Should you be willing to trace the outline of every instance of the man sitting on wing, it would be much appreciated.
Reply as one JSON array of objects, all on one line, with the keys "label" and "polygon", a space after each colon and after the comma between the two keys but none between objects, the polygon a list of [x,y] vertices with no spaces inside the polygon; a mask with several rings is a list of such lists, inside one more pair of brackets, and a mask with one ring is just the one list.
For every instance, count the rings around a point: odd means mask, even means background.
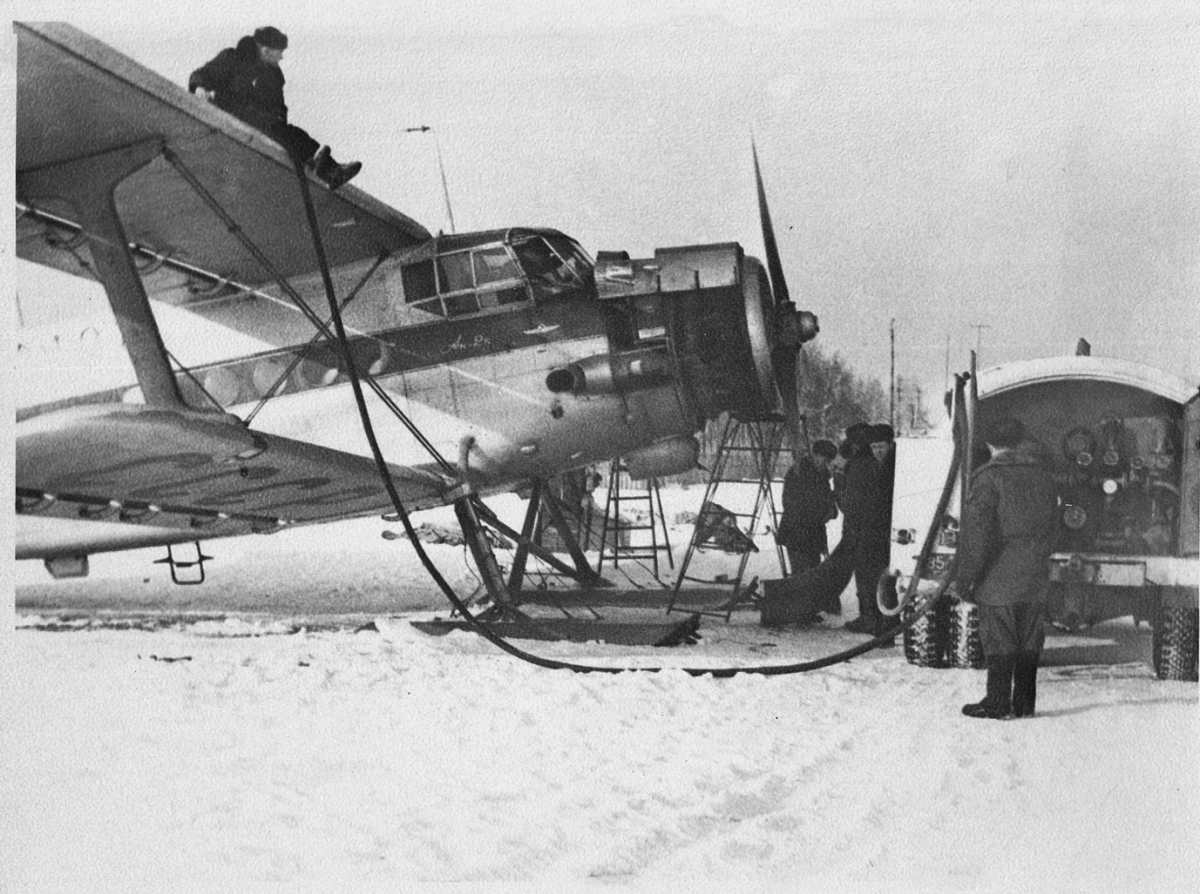
[{"label": "man sitting on wing", "polygon": [[188,90],[278,141],[291,155],[301,161],[333,191],[358,174],[362,167],[360,162],[340,164],[333,160],[328,146],[322,146],[304,130],[288,122],[288,111],[284,99],[285,80],[280,64],[288,44],[287,36],[276,27],[266,26],[255,31],[252,36],[242,37],[234,48],[227,48],[189,76]]}]

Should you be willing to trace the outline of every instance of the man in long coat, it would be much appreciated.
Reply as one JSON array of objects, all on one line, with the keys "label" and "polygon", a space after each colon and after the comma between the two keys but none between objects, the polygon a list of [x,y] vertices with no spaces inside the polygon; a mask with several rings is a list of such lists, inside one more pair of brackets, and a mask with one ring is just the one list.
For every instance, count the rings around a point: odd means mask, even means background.
[{"label": "man in long coat", "polygon": [[853,576],[857,577],[860,606],[866,605],[867,616],[856,619],[846,626],[853,631],[874,634],[879,616],[875,598],[877,576],[885,569],[888,556],[887,533],[882,536],[882,559],[878,545],[879,537],[869,535],[878,528],[877,477],[878,464],[871,454],[868,437],[870,425],[859,423],[849,427],[837,453],[846,463],[835,488],[835,499],[843,514],[842,539],[824,562],[782,580],[763,582],[764,597],[758,602],[764,626],[777,626],[788,623],[810,623],[822,614],[842,614],[840,595]]},{"label": "man in long coat", "polygon": [[1042,648],[1048,586],[1048,558],[1053,551],[1058,512],[1055,485],[1036,452],[1036,446],[1025,441],[1022,422],[1009,418],[998,422],[986,439],[992,459],[974,473],[963,513],[957,557],[958,567],[956,578],[960,597],[978,605],[980,632],[987,668],[986,696],[979,702],[962,707],[968,717],[997,719],[1032,716],[1035,708],[1036,678]]},{"label": "man in long coat", "polygon": [[775,539],[787,549],[792,575],[816,566],[828,552],[827,522],[837,517],[838,511],[831,486],[829,464],[837,454],[837,447],[829,440],[819,440],[813,443],[808,457],[800,457],[785,474],[782,495],[782,513]]},{"label": "man in long coat", "polygon": [[876,457],[871,447],[874,426],[864,426],[854,431],[853,440],[849,429],[847,440],[853,451],[845,466],[844,483],[839,500],[843,515],[843,542],[852,549],[851,558],[860,616],[844,625],[848,631],[875,636],[882,635],[889,624],[878,608],[877,587],[890,559],[890,546],[892,503],[892,474]]}]

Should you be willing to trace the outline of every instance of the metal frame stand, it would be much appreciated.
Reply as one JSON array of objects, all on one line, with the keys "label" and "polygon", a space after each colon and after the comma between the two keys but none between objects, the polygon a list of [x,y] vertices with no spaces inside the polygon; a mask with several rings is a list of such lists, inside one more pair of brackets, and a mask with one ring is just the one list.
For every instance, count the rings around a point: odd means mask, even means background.
[{"label": "metal frame stand", "polygon": [[[683,559],[667,611],[685,610],[677,607],[684,581],[730,586],[730,597],[722,602],[719,610],[705,610],[688,607],[686,611],[724,618],[728,622],[734,607],[742,596],[749,597],[748,588],[743,588],[742,584],[750,554],[749,550],[740,553],[735,575],[710,580],[693,577],[686,574],[695,552],[713,549],[704,545],[704,522],[709,516],[722,483],[757,484],[752,512],[746,513],[732,513],[745,527],[741,530],[751,541],[755,537],[764,509],[769,509],[772,527],[776,527],[778,516],[771,484],[777,480],[776,469],[787,425],[781,421],[744,421],[730,415],[726,421],[692,536]],[[750,455],[755,477],[748,477],[729,467],[730,457]],[[776,543],[775,548],[782,576],[787,574],[785,549]]]},{"label": "metal frame stand", "polygon": [[[602,568],[606,559],[611,558],[614,569],[618,567],[620,558],[634,559],[648,559],[652,562],[653,574],[657,579],[660,570],[659,553],[665,550],[671,570],[675,567],[665,515],[662,506],[660,486],[657,478],[647,478],[645,491],[622,493],[621,478],[626,471],[618,459],[611,463],[597,571]],[[648,520],[643,524],[622,524],[620,511],[622,502],[646,503]],[[622,535],[639,531],[649,531],[650,544],[621,544]],[[612,542],[610,547],[609,538],[610,532]]]},{"label": "metal frame stand", "polygon": [[[532,554],[560,574],[584,584],[600,583],[600,575],[591,568],[561,509],[547,487],[545,479],[535,479],[521,531],[517,532],[499,519],[491,509],[481,502],[473,504],[479,520],[518,543],[506,587],[508,594],[518,593],[523,585],[528,557]],[[563,562],[542,544],[538,535],[543,528],[540,523],[544,518],[553,525],[571,557],[574,567]]]}]

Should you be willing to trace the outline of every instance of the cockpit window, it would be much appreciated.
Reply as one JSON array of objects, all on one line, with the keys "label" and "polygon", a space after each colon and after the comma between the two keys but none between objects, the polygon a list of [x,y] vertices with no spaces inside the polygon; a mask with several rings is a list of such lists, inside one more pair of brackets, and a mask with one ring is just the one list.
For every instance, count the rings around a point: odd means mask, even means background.
[{"label": "cockpit window", "polygon": [[583,293],[593,284],[594,270],[592,261],[577,243],[563,235],[515,231],[507,245],[495,243],[449,252],[404,265],[402,274],[405,302],[414,308],[443,317],[452,317],[524,302]]},{"label": "cockpit window", "polygon": [[438,256],[437,260],[439,291],[442,296],[446,311],[446,315],[451,317],[476,312],[479,308],[474,289],[474,283],[470,251]]},{"label": "cockpit window", "polygon": [[412,303],[431,298],[437,295],[435,274],[432,260],[425,260],[406,265],[402,269],[402,282],[406,303]]},{"label": "cockpit window", "polygon": [[535,236],[514,246],[523,267],[529,277],[558,283],[567,282],[567,270],[563,262],[544,239]]},{"label": "cockpit window", "polygon": [[564,236],[552,236],[547,236],[547,241],[559,256],[563,259],[573,275],[579,282],[587,283],[593,276],[593,265],[591,260],[577,243]]},{"label": "cockpit window", "polygon": [[519,278],[520,271],[506,249],[502,246],[477,250],[473,253],[474,261],[476,284],[480,286],[501,281]]},{"label": "cockpit window", "polygon": [[480,310],[528,301],[530,296],[524,283],[522,272],[506,246],[499,244],[492,245],[440,255],[435,259],[422,260],[405,266],[402,273],[406,302],[426,312],[446,317],[475,313]]},{"label": "cockpit window", "polygon": [[545,237],[538,235],[514,239],[513,246],[522,267],[534,285],[542,294],[553,295],[587,284],[592,276],[592,262],[577,244],[563,236],[553,236]]},{"label": "cockpit window", "polygon": [[437,257],[439,290],[442,294],[473,288],[474,284],[472,274],[470,252],[461,252],[442,256]]}]

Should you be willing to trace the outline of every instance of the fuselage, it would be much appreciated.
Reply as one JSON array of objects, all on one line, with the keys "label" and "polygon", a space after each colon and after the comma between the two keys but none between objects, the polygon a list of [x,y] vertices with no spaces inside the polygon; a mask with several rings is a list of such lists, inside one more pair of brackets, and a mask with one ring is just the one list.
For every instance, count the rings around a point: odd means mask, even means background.
[{"label": "fuselage", "polygon": [[[670,376],[666,328],[653,320],[636,331],[629,327],[630,308],[598,299],[593,262],[574,241],[553,230],[508,229],[440,238],[381,264],[356,284],[342,312],[355,371],[372,381],[428,440],[423,446],[380,399],[369,404],[386,460],[408,465],[437,462],[430,450],[457,468],[465,460],[476,483],[488,490],[613,457],[663,440],[689,435],[704,423],[676,376]],[[312,322],[296,331],[297,312],[284,304],[253,298],[211,303],[200,312],[216,322],[227,322],[260,339],[280,341],[278,348],[197,367],[177,377],[185,401],[194,406],[214,405],[243,418],[253,413],[254,428],[361,455],[368,452],[359,412],[350,394],[349,371],[341,346],[330,338],[312,341]],[[619,358],[623,355],[659,358],[659,376],[614,387],[551,390],[546,383],[551,373],[594,358]]]},{"label": "fuselage", "polygon": [[[659,250],[654,259],[632,260],[622,253],[602,256],[596,264],[571,240],[553,230],[511,229],[437,239],[369,268],[337,271],[347,342],[339,343],[313,302],[302,313],[282,298],[259,292],[206,295],[185,307],[208,321],[271,347],[214,361],[188,364],[182,359],[212,345],[166,344],[179,367],[174,378],[187,407],[243,420],[251,430],[366,457],[371,454],[351,385],[350,364],[363,383],[377,441],[388,464],[439,471],[450,493],[460,484],[485,493],[517,488],[530,480],[622,456],[640,476],[665,475],[695,466],[698,449],[693,434],[724,411],[761,415],[775,411],[778,401],[769,358],[773,322],[771,296],[762,267],[733,244]],[[68,404],[138,403],[137,387],[84,396]],[[22,410],[18,427],[34,424],[70,407],[59,404]],[[141,499],[156,499],[152,485],[138,492]],[[57,490],[71,490],[73,481],[53,481]]]}]

